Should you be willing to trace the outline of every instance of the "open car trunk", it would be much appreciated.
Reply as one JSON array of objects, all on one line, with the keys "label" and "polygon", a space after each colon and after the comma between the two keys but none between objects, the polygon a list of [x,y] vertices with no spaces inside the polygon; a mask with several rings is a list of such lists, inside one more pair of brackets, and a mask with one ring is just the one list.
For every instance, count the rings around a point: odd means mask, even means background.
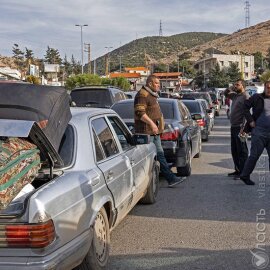
[{"label": "open car trunk", "polygon": [[60,156],[36,122],[32,121],[18,120],[12,120],[0,119],[0,137],[5,137],[12,138],[10,137],[26,138],[31,142],[35,144],[40,151],[41,161],[41,168],[38,173],[37,177],[31,183],[24,186],[20,192],[9,204],[6,208],[0,211],[0,218],[9,217],[21,215],[24,211],[27,205],[29,195],[35,192],[35,189],[47,183],[59,175],[61,171],[57,174],[54,172],[54,168],[60,168],[64,165],[62,160]]}]

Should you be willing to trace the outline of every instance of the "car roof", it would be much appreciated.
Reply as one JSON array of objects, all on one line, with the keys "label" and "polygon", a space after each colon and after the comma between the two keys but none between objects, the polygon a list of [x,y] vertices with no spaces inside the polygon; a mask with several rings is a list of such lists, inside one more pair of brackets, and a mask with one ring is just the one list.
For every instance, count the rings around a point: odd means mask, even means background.
[{"label": "car roof", "polygon": [[90,86],[75,87],[77,88],[72,89],[71,93],[72,91],[83,90],[98,89],[102,89],[107,90],[112,89],[120,91],[124,92],[122,91],[124,90],[115,86],[107,85],[88,85]]},{"label": "car roof", "polygon": [[85,107],[71,107],[72,118],[77,117],[82,117],[83,115],[92,116],[100,114],[109,113],[114,113],[116,112],[110,109],[101,108]]}]

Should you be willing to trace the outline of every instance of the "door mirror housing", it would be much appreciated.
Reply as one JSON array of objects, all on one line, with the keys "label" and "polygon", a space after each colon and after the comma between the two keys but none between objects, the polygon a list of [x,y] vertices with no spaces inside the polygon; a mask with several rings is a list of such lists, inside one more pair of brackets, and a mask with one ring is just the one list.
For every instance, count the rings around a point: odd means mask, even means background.
[{"label": "door mirror housing", "polygon": [[149,144],[150,142],[150,135],[144,134],[136,134],[132,135],[132,144],[135,145]]}]

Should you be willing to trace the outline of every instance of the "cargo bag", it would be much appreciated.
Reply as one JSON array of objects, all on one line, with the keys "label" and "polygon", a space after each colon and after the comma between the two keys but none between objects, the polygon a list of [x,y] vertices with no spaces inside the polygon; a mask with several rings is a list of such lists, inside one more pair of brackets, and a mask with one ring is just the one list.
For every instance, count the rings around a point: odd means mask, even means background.
[{"label": "cargo bag", "polygon": [[8,205],[17,195],[21,191],[25,185],[32,182],[38,174],[38,171],[40,167],[40,158],[39,151],[36,146],[25,139],[17,138],[6,138],[0,137],[0,210],[5,209]]},{"label": "cargo bag", "polygon": [[62,137],[71,118],[70,105],[70,98],[66,90],[61,87],[46,86],[23,83],[0,83],[0,119],[28,120],[35,121],[38,123],[57,152],[62,138]]}]

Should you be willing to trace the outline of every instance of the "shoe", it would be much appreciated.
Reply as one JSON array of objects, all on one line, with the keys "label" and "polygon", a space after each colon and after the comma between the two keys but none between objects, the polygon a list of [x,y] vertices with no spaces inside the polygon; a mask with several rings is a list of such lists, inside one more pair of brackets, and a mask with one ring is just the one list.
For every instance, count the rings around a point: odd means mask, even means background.
[{"label": "shoe", "polygon": [[235,176],[232,178],[235,180],[240,180],[240,174]]},{"label": "shoe", "polygon": [[255,185],[255,183],[249,178],[251,177],[240,176],[240,179],[247,185]]},{"label": "shoe", "polygon": [[168,183],[168,187],[174,187],[174,186],[179,184],[185,180],[187,178],[185,177],[175,177],[173,181],[172,179],[172,181]]},{"label": "shoe", "polygon": [[240,172],[236,171],[235,171],[231,173],[228,173],[228,177],[236,177],[240,176]]}]

